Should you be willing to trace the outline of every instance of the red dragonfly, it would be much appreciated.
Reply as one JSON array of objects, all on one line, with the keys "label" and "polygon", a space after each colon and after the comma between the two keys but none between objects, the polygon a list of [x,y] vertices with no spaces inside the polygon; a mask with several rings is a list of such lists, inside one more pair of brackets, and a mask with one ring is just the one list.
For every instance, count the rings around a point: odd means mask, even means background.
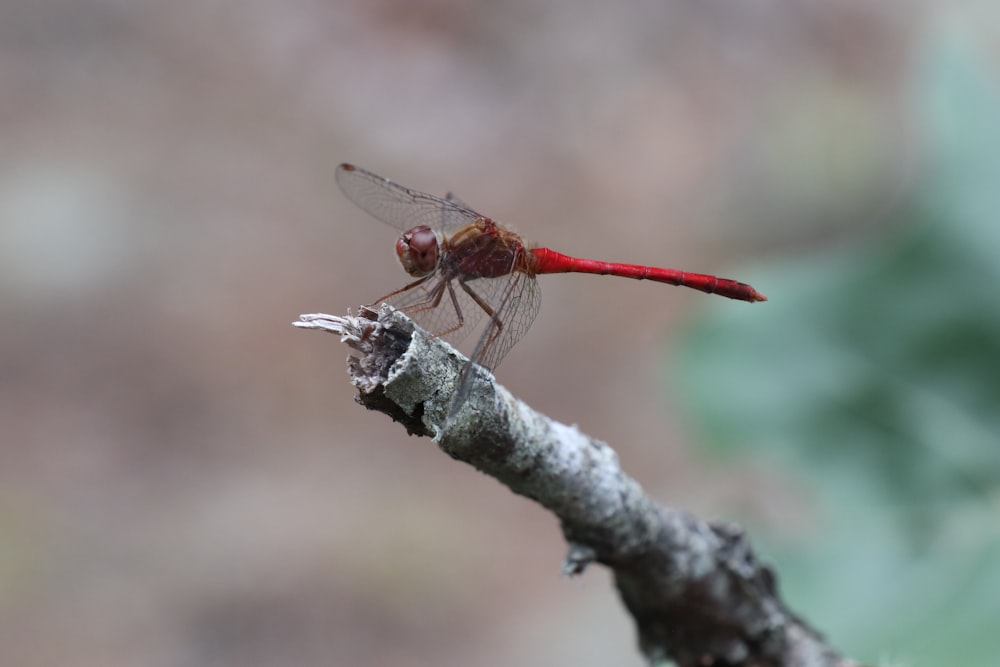
[{"label": "red dragonfly", "polygon": [[748,302],[766,301],[766,297],[747,284],[714,276],[669,269],[574,258],[549,249],[530,247],[519,235],[449,195],[444,198],[412,190],[354,165],[340,164],[335,177],[344,195],[367,213],[403,232],[396,244],[396,253],[405,271],[416,280],[378,299],[400,309],[433,335],[456,344],[473,329],[485,313],[489,321],[471,359],[492,371],[527,331],[539,310],[540,294],[535,276],[542,274],[571,272],[618,276],[677,285]]}]

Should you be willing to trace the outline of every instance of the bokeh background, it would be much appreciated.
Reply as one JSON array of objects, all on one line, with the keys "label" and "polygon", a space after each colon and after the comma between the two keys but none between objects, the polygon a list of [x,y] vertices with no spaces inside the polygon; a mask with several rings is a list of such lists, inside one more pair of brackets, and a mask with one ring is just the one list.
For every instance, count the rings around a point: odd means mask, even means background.
[{"label": "bokeh background", "polygon": [[0,4],[0,663],[13,666],[500,665],[641,665],[632,628],[599,567],[572,582],[558,576],[564,547],[552,517],[354,402],[338,340],[290,327],[300,312],[340,313],[398,287],[405,278],[393,258],[394,232],[351,206],[334,186],[334,166],[349,160],[425,192],[451,192],[536,241],[574,254],[717,273],[752,283],[772,300],[752,306],[664,286],[588,276],[544,276],[542,310],[532,330],[499,368],[500,381],[539,409],[613,444],[628,471],[657,499],[709,518],[741,521],[779,572],[787,600],[854,658],[910,665],[995,665],[1000,648],[1000,260],[1000,5],[988,1],[586,2],[330,1],[2,0]]}]

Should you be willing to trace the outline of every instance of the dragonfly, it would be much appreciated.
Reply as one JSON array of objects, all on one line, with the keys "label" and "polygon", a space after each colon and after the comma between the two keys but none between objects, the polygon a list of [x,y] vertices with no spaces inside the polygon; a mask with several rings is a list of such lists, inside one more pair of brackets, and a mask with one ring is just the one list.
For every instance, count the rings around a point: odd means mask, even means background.
[{"label": "dragonfly", "polygon": [[487,317],[487,322],[469,361],[493,371],[529,328],[539,311],[540,293],[536,278],[540,274],[579,273],[616,276],[681,286],[746,302],[767,301],[765,296],[746,283],[714,276],[666,268],[583,259],[527,244],[521,236],[489,217],[477,212],[450,194],[443,198],[411,189],[359,167],[346,163],[338,166],[335,180],[349,200],[376,219],[401,231],[395,247],[397,258],[412,281],[373,302],[390,304],[403,312],[433,336],[457,345]]}]

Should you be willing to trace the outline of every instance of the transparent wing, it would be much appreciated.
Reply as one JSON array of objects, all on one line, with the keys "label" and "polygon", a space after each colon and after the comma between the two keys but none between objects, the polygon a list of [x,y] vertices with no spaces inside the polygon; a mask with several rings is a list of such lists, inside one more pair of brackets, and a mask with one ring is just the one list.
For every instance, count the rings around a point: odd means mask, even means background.
[{"label": "transparent wing", "polygon": [[[538,312],[540,304],[540,294],[535,277],[516,271],[509,280],[474,281],[474,286],[484,293],[489,292],[492,299],[499,299],[492,318],[488,319],[485,329],[471,357],[472,361],[492,371],[496,368],[510,350],[520,339],[530,326]],[[463,403],[468,395],[473,363],[463,369],[461,379],[453,398],[450,413]]]},{"label": "transparent wing", "polygon": [[[515,272],[490,297],[499,303],[495,308],[495,316],[490,319],[477,347],[472,356],[472,360],[488,369],[493,370],[497,367],[510,350],[525,334],[537,315],[540,305],[540,293],[536,278],[522,272]],[[486,281],[474,281],[474,290],[483,282],[499,282],[499,278]]]},{"label": "transparent wing", "polygon": [[390,180],[358,167],[348,164],[340,164],[336,172],[336,180],[340,188],[349,200],[373,217],[402,231],[421,225],[425,225],[447,233],[484,217],[461,203],[406,188]]}]

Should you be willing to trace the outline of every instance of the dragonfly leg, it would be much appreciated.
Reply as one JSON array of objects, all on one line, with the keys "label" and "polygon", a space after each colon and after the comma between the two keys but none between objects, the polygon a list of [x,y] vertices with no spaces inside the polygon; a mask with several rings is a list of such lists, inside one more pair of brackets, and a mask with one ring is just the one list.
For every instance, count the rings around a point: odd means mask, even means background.
[{"label": "dragonfly leg", "polygon": [[[433,338],[444,337],[461,328],[465,322],[463,314],[451,281],[450,280],[442,282],[446,287],[457,318],[457,323],[453,326],[445,330],[433,334]],[[429,307],[435,307],[440,302],[443,295],[443,289],[440,289],[440,293],[437,298],[435,304]]]},{"label": "dragonfly leg", "polygon": [[490,318],[489,323],[490,332],[486,341],[483,347],[488,347],[499,336],[503,329],[503,322],[496,315],[496,311],[474,290],[464,281],[460,279],[459,283],[462,288],[473,300],[479,307],[483,309]]},{"label": "dragonfly leg", "polygon": [[440,304],[446,287],[451,290],[450,280],[442,280],[436,285],[428,298],[410,305],[402,308],[403,312],[409,315],[415,314],[436,308]]},{"label": "dragonfly leg", "polygon": [[442,279],[434,288],[428,299],[413,304],[402,309],[408,316],[437,308],[440,305],[446,290],[458,321],[455,325],[441,331],[431,332],[433,338],[444,337],[458,330],[466,323],[452,284],[452,279]]},{"label": "dragonfly leg", "polygon": [[433,276],[433,274],[423,277],[406,285],[403,287],[381,297],[373,302],[370,308],[389,299],[414,288],[421,285]]}]

